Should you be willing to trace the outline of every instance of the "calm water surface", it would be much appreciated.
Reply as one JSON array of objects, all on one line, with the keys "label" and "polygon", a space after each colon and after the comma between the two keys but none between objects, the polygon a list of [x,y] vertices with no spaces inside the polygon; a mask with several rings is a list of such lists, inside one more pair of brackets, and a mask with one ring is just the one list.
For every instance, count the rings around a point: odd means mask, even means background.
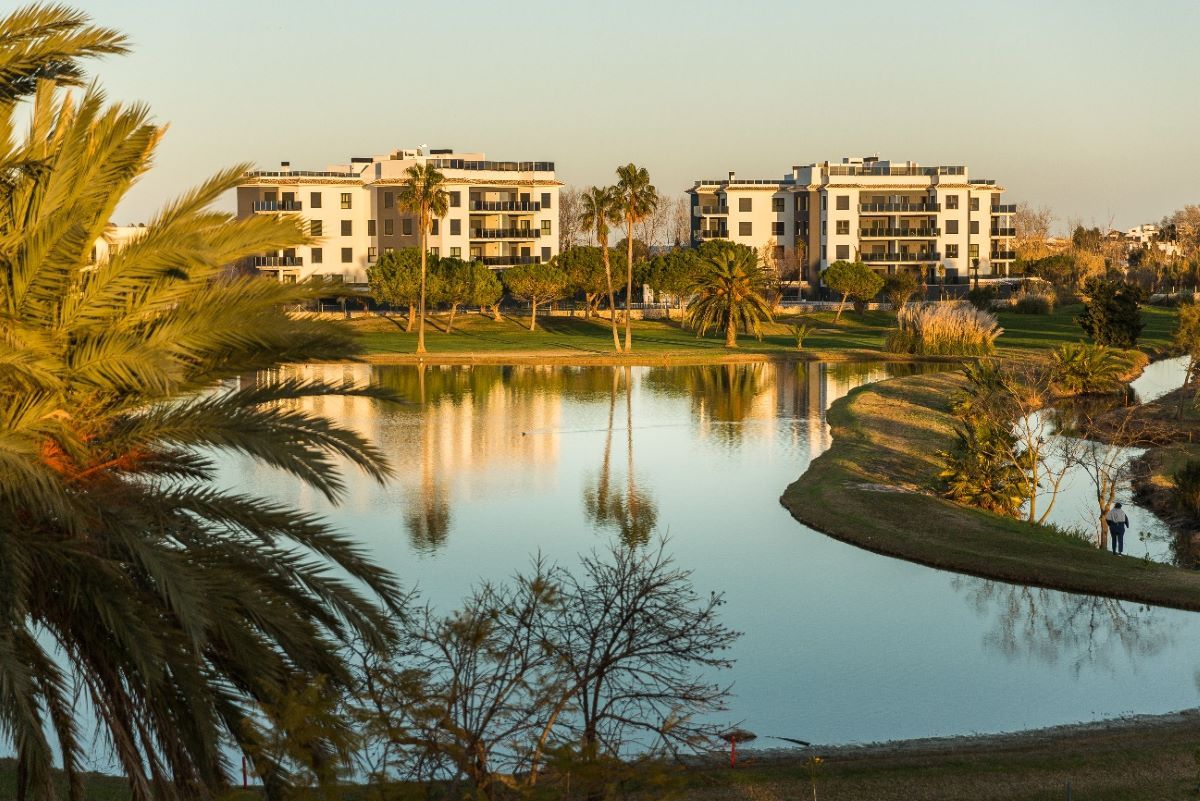
[{"label": "calm water surface", "polygon": [[384,384],[412,400],[403,406],[383,406],[361,399],[331,399],[310,406],[364,432],[388,451],[399,477],[385,488],[350,472],[348,499],[336,509],[289,478],[236,457],[224,463],[226,482],[327,514],[433,603],[448,609],[480,578],[501,579],[525,568],[537,550],[566,565],[615,537],[642,539],[653,531],[670,534],[673,556],[693,573],[698,589],[726,592],[725,621],[745,634],[736,647],[731,717],[764,738],[775,735],[828,743],[1012,730],[1134,713],[1160,713],[1197,705],[1200,689],[1200,615],[978,580],[871,554],[827,538],[795,522],[778,503],[779,494],[830,442],[823,411],[853,387],[913,368],[860,365],[741,365],[694,368],[408,367],[325,366],[300,368],[301,374]]}]

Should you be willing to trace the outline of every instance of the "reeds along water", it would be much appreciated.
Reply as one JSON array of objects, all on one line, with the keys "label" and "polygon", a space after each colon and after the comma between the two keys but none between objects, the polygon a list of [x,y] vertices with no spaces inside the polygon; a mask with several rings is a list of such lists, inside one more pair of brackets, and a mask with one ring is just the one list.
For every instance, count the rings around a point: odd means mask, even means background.
[{"label": "reeds along water", "polygon": [[955,303],[923,303],[906,305],[897,315],[897,327],[888,337],[886,346],[889,351],[922,355],[984,355],[993,352],[996,338],[1002,333],[995,316],[964,301]]}]

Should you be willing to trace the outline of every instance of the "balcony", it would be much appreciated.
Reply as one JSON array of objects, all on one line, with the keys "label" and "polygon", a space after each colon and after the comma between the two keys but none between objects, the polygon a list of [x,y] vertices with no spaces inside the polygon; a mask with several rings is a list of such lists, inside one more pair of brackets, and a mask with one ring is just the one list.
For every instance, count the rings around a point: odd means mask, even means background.
[{"label": "balcony", "polygon": [[484,256],[471,259],[482,262],[485,266],[492,267],[502,267],[541,263],[540,256],[530,256],[509,255],[505,256]]},{"label": "balcony", "polygon": [[537,212],[541,210],[541,203],[529,201],[471,201],[469,207],[471,212]]},{"label": "balcony", "polygon": [[923,252],[919,253],[867,253],[861,254],[861,260],[866,263],[879,262],[889,263],[918,262],[932,262],[941,260],[941,254],[937,252]]},{"label": "balcony", "polygon": [[470,239],[498,240],[509,239],[535,239],[541,237],[541,230],[534,228],[473,228],[470,232]]},{"label": "balcony", "polygon": [[697,233],[701,239],[727,239],[729,235],[728,229],[702,229]]},{"label": "balcony", "polygon": [[302,201],[255,201],[253,204],[253,211],[257,213],[262,212],[297,212],[302,210]]},{"label": "balcony", "polygon": [[996,237],[1011,237],[1015,236],[1015,227],[999,228],[991,228],[991,236]]},{"label": "balcony", "polygon": [[715,206],[701,206],[700,211],[701,215],[727,215],[729,212],[729,207],[726,205],[719,205]]},{"label": "balcony", "polygon": [[923,202],[921,203],[872,203],[860,204],[860,213],[929,213],[941,211],[941,204],[934,202]]},{"label": "balcony", "polygon": [[261,268],[296,267],[303,266],[303,257],[295,256],[260,256],[252,258],[252,267]]},{"label": "balcony", "polygon": [[869,228],[859,230],[859,238],[934,238],[941,235],[941,230],[937,228]]},{"label": "balcony", "polygon": [[993,215],[1004,214],[1012,214],[1016,212],[1017,208],[1016,204],[1000,204],[991,206],[991,212]]},{"label": "balcony", "polygon": [[1016,259],[1016,251],[1008,250],[1006,251],[995,251],[990,254],[990,260],[995,261],[1004,261]]}]

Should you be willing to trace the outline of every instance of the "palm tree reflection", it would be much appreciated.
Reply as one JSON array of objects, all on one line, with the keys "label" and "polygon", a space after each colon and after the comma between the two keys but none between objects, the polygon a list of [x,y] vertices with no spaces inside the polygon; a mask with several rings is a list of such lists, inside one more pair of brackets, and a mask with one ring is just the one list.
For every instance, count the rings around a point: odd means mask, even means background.
[{"label": "palm tree reflection", "polygon": [[638,486],[634,458],[633,433],[632,374],[631,367],[625,367],[626,427],[626,445],[627,451],[626,480],[624,489],[614,488],[611,473],[611,457],[615,412],[620,375],[616,368],[612,369],[607,429],[601,467],[597,478],[585,485],[583,496],[585,512],[595,527],[614,530],[625,544],[633,548],[649,541],[657,522],[657,506],[651,494],[643,488]]}]

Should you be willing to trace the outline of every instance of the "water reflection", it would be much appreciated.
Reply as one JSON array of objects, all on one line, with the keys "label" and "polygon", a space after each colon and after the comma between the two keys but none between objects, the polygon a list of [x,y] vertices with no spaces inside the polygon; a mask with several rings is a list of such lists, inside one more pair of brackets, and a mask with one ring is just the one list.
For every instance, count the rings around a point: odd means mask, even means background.
[{"label": "water reflection", "polygon": [[1064,663],[1076,677],[1086,667],[1099,667],[1111,672],[1117,667],[1116,657],[1154,657],[1173,643],[1176,626],[1168,624],[1161,610],[1153,607],[1094,596],[1075,595],[1039,588],[1010,584],[957,575],[951,582],[955,589],[963,593],[970,607],[991,625],[982,638],[985,646],[1011,659],[1030,657],[1049,665]]}]

